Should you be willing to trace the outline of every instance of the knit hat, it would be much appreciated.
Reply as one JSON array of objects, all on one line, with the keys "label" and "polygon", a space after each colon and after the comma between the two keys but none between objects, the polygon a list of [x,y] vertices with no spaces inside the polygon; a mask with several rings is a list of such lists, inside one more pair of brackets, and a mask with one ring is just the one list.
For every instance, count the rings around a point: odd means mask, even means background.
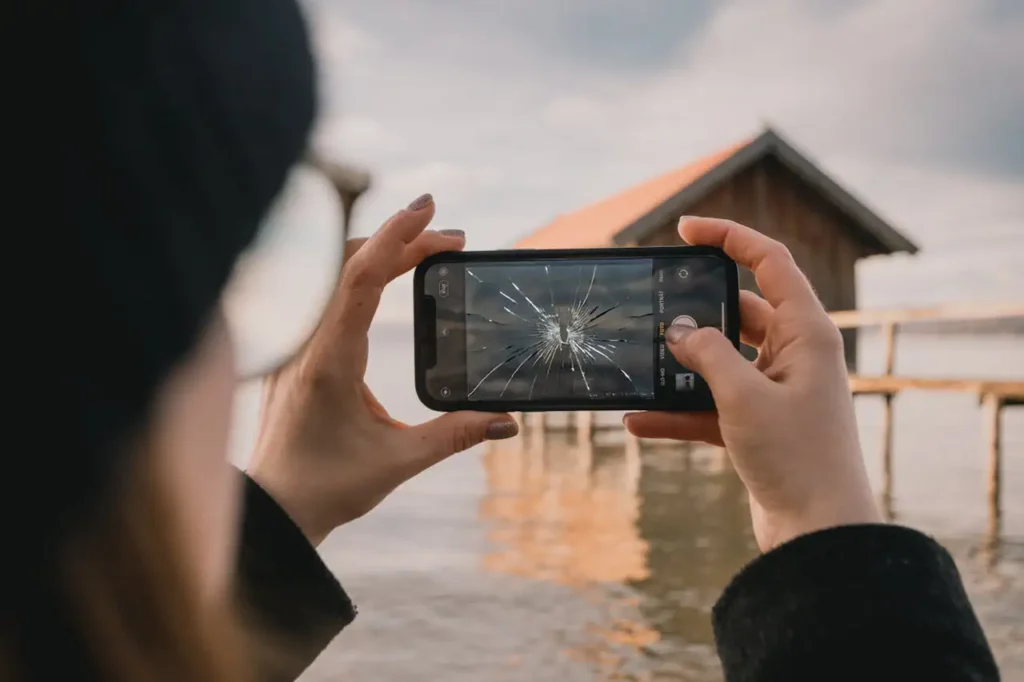
[{"label": "knit hat", "polygon": [[[49,165],[45,176],[23,171],[24,191],[15,192],[13,214],[30,209],[33,244],[22,255],[34,269],[26,290],[43,319],[23,324],[34,371],[19,388],[24,412],[11,437],[24,450],[8,458],[15,466],[4,478],[30,502],[27,511],[40,547],[53,542],[99,496],[126,453],[125,442],[143,427],[156,391],[172,369],[187,357],[218,301],[240,253],[247,247],[290,170],[305,150],[315,108],[315,73],[306,28],[295,0],[99,0],[95,2],[44,3],[49,14],[45,44],[33,46],[56,66],[47,69],[44,93],[16,92],[12,100],[40,120],[24,133]],[[44,123],[45,108],[63,105],[64,116],[58,129]]]}]

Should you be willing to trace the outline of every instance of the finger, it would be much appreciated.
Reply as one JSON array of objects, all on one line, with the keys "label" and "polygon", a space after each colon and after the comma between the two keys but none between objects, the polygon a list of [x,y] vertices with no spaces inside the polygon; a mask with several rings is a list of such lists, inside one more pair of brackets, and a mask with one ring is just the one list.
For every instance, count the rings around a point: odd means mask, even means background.
[{"label": "finger", "polygon": [[408,429],[406,433],[413,439],[409,452],[413,458],[412,464],[416,471],[421,471],[457,453],[468,449],[486,440],[501,440],[513,437],[518,434],[518,425],[509,414],[467,412],[448,413],[423,424]]},{"label": "finger", "polygon": [[465,234],[460,230],[450,230],[432,231],[428,230],[419,235],[409,244],[404,247],[401,255],[397,260],[392,270],[389,282],[413,269],[428,257],[446,251],[458,251],[463,249],[465,245]]},{"label": "finger", "polygon": [[717,413],[681,413],[659,412],[641,412],[626,415],[623,423],[629,432],[638,437],[657,439],[668,439],[706,443],[720,446],[724,445],[720,430]]},{"label": "finger", "polygon": [[740,353],[718,329],[709,327],[697,329],[672,325],[666,333],[669,348],[679,362],[702,376],[707,383],[720,410],[726,410],[757,384],[767,380]]},{"label": "finger", "polygon": [[755,293],[745,290],[741,290],[739,295],[740,329],[741,342],[759,349],[763,343],[774,311],[770,304]]},{"label": "finger", "polygon": [[768,302],[775,308],[786,302],[824,311],[809,282],[794,261],[788,249],[780,243],[755,230],[732,221],[718,219],[685,217],[680,220],[679,233],[687,243],[719,247],[739,264],[753,271],[757,283]]},{"label": "finger", "polygon": [[405,249],[429,224],[434,214],[434,205],[431,199],[425,206],[420,199],[413,202],[410,207],[397,213],[359,248],[344,270],[340,287],[330,314],[332,324],[339,325],[346,334],[359,336],[367,333],[378,308],[383,289],[390,279],[396,262],[401,259]]},{"label": "finger", "polygon": [[356,253],[369,241],[367,237],[348,239],[343,246],[343,258],[342,267],[338,274],[339,278],[335,286],[335,293],[331,301],[327,304],[316,329],[309,337],[310,341],[321,336],[321,329],[326,325],[330,328],[336,330],[340,311],[339,303],[341,286],[344,274],[347,270],[346,266]]},{"label": "finger", "polygon": [[430,223],[435,213],[435,205],[429,195],[425,195],[388,219],[366,242],[353,257],[348,269],[360,285],[383,287],[386,283],[394,265],[405,247],[421,235]]},{"label": "finger", "polygon": [[422,232],[434,217],[436,207],[432,195],[428,194],[423,194],[408,205],[406,209],[400,212],[384,225],[380,231],[382,240],[395,239],[403,243],[408,244]]}]

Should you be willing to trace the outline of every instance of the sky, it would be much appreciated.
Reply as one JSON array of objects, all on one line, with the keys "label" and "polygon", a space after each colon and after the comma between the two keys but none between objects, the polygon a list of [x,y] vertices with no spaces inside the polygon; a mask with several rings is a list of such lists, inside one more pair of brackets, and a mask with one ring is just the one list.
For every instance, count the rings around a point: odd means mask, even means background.
[{"label": "sky", "polygon": [[[830,175],[922,248],[919,255],[871,258],[858,267],[860,306],[926,306],[947,301],[1019,301],[1024,299],[1024,4],[1017,0],[340,0],[305,0],[320,66],[321,108],[313,144],[328,157],[362,166],[373,174],[373,187],[356,208],[355,231],[365,235],[420,193],[433,192],[438,206],[435,227],[465,229],[470,249],[505,247],[554,218],[752,135],[768,122]],[[411,319],[411,282],[401,278],[386,292],[379,318],[391,320]]]}]

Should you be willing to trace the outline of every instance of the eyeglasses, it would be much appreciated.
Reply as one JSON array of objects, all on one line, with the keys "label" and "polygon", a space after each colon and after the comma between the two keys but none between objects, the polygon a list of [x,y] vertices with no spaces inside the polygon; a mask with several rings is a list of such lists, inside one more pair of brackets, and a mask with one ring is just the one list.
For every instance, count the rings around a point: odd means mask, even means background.
[{"label": "eyeglasses", "polygon": [[353,207],[356,201],[369,187],[369,176],[365,173],[312,155],[293,169],[281,193],[267,215],[254,242],[238,261],[224,294],[223,306],[236,347],[236,360],[241,381],[253,380],[272,373],[295,357],[316,329],[340,278]]}]

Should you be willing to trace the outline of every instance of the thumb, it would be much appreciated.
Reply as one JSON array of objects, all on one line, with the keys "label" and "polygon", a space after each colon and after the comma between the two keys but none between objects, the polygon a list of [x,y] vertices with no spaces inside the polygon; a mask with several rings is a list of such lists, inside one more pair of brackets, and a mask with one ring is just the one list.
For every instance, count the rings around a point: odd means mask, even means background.
[{"label": "thumb", "polygon": [[698,329],[673,325],[667,330],[666,337],[670,350],[679,362],[702,376],[708,384],[717,404],[729,403],[732,398],[745,393],[751,382],[759,381],[762,376],[752,363],[748,362],[724,335],[719,330],[710,327]]},{"label": "thumb", "polygon": [[483,413],[467,411],[448,413],[408,430],[418,443],[416,457],[421,470],[425,469],[457,453],[468,449],[486,440],[501,440],[516,436],[519,430],[518,423],[508,414]]}]

